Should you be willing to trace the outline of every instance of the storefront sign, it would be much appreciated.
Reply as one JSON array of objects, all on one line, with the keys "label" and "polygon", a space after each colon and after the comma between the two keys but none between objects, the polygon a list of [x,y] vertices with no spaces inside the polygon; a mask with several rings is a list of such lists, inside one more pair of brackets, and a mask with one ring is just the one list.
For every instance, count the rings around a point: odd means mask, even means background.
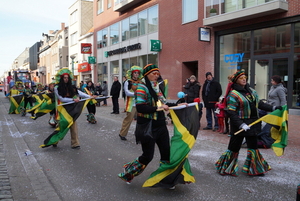
[{"label": "storefront sign", "polygon": [[227,68],[229,69],[235,69],[239,70],[240,68],[240,66],[238,66],[238,62],[242,62],[243,61],[244,53],[238,53],[234,54],[230,54],[224,55],[224,60],[226,63],[230,63],[230,67]]},{"label": "storefront sign", "polygon": [[91,67],[89,63],[87,62],[83,62],[85,63],[78,64],[78,72],[82,72],[91,71]]},{"label": "storefront sign", "polygon": [[199,30],[199,40],[201,41],[210,42],[210,30],[211,32],[210,28],[200,27]]},{"label": "storefront sign", "polygon": [[104,52],[104,56],[106,57],[111,56],[118,54],[126,53],[127,52],[136,50],[141,49],[141,43],[136,43],[138,44],[130,45],[126,47],[119,48],[111,51]]},{"label": "storefront sign", "polygon": [[93,56],[89,56],[88,59],[88,63],[91,64],[96,64],[96,57]]},{"label": "storefront sign", "polygon": [[91,54],[92,52],[92,44],[90,43],[81,43],[81,53],[84,54]]},{"label": "storefront sign", "polygon": [[160,52],[162,48],[161,47],[161,41],[159,40],[150,40],[150,51]]}]

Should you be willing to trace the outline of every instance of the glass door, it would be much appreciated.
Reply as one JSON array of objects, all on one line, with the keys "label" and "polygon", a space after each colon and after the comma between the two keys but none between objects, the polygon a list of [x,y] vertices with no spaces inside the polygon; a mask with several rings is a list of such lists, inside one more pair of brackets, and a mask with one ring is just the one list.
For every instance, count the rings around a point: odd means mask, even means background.
[{"label": "glass door", "polygon": [[255,90],[256,90],[258,94],[260,99],[267,99],[268,95],[268,92],[271,86],[271,77],[274,75],[278,75],[280,76],[285,87],[287,87],[289,79],[288,78],[288,58],[268,58],[264,59],[259,59],[255,60],[255,77],[254,82]]}]

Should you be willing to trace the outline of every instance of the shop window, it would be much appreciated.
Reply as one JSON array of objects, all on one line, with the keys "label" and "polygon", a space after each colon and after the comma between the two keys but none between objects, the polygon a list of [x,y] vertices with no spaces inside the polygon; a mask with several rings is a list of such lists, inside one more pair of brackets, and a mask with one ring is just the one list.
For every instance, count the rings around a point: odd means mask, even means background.
[{"label": "shop window", "polygon": [[198,20],[198,0],[182,0],[182,22],[183,24],[186,23]]},{"label": "shop window", "polygon": [[139,13],[138,14],[138,34],[139,36],[144,35],[147,33],[147,10],[145,10]]},{"label": "shop window", "polygon": [[103,83],[103,81],[107,81],[108,76],[107,73],[107,62],[103,63],[98,63],[97,66],[98,82]]},{"label": "shop window", "polygon": [[122,59],[122,76],[126,76],[127,72],[130,68],[131,66],[130,67],[130,62],[129,58],[125,58],[127,59]]},{"label": "shop window", "polygon": [[122,36],[122,41],[128,40],[130,38],[129,23],[129,18],[125,18],[127,19],[122,20],[121,24],[122,28],[121,27],[122,32],[121,30]]},{"label": "shop window", "polygon": [[130,38],[138,37],[137,36],[138,29],[137,22],[137,15],[134,15],[129,18],[130,34]]},{"label": "shop window", "polygon": [[154,6],[148,9],[148,32],[150,33],[159,31],[158,30],[158,6],[156,6],[158,5]]},{"label": "shop window", "polygon": [[110,40],[110,45],[113,45],[119,43],[119,23],[116,23],[110,26],[110,38],[111,42]]},{"label": "shop window", "polygon": [[300,43],[300,23],[296,23],[295,25],[294,36],[294,60],[293,79],[293,88],[292,107],[299,108],[300,108],[300,47],[299,49]]},{"label": "shop window", "polygon": [[119,74],[119,61],[117,60],[115,61],[111,61],[110,64],[110,73],[113,75],[118,76]]}]

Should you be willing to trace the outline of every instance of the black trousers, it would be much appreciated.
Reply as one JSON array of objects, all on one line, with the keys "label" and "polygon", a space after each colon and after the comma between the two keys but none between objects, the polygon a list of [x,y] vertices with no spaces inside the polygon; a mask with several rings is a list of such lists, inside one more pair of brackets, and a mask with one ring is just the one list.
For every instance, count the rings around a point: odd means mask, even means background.
[{"label": "black trousers", "polygon": [[115,113],[119,113],[119,106],[118,97],[112,97],[113,108],[113,112]]},{"label": "black trousers", "polygon": [[154,127],[152,127],[152,131],[155,138],[151,140],[147,143],[142,143],[142,149],[143,153],[142,154],[139,158],[139,162],[145,165],[148,165],[151,161],[153,159],[155,148],[155,144],[157,144],[160,153],[161,159],[159,160],[165,161],[169,161],[170,159],[170,144],[169,133],[167,128],[166,125],[162,125],[164,126]]},{"label": "black trousers", "polygon": [[92,105],[88,103],[87,105],[87,109],[89,113],[95,114],[96,112],[96,104],[92,104]]},{"label": "black trousers", "polygon": [[[243,141],[244,137],[243,136],[239,136],[239,134],[236,135],[232,134],[231,133],[230,143],[229,141],[228,149],[234,152],[239,152],[240,149]],[[247,147],[249,149],[256,149],[258,148],[257,141],[257,136],[248,136],[244,138],[247,138],[246,139]]]}]

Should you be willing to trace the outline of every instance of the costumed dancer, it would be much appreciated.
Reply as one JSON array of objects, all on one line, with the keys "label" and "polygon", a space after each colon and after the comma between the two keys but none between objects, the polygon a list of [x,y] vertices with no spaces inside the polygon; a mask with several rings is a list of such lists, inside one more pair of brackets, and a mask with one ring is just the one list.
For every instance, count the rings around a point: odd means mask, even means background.
[{"label": "costumed dancer", "polygon": [[142,68],[138,66],[132,66],[127,72],[127,78],[123,85],[123,89],[125,93],[125,100],[126,98],[125,105],[126,116],[123,120],[123,121],[119,136],[121,140],[127,140],[126,137],[131,124],[133,120],[136,115],[136,111],[135,100],[134,94],[136,90],[142,76],[141,74]]},{"label": "costumed dancer", "polygon": [[[24,99],[24,107],[21,107],[21,112],[22,116],[25,116],[26,115],[26,111],[28,103],[29,103],[29,110],[32,106],[33,108],[33,99],[32,94],[33,96],[33,91],[30,86],[29,83],[30,82],[25,82],[25,87],[23,91]],[[34,111],[32,111],[30,112],[32,117],[34,117]]]},{"label": "costumed dancer", "polygon": [[[72,82],[73,76],[72,72],[67,68],[63,68],[58,71],[58,72],[56,76],[56,81],[57,85],[54,89],[55,96],[57,100],[57,105],[59,105],[63,103],[74,102],[78,102],[80,101],[79,97],[84,98],[93,98],[87,94],[84,93],[79,90],[77,90],[75,86],[72,86]],[[71,138],[71,148],[74,149],[80,149],[80,147],[78,137],[78,131],[77,126],[76,119],[72,119],[71,124],[72,125],[62,128],[61,121],[62,120],[58,121],[58,127],[48,138],[44,140],[44,144],[39,147],[43,148],[51,146],[56,147],[58,142],[63,139],[66,134],[70,128]],[[71,116],[71,118],[75,118],[73,117]]]},{"label": "costumed dancer", "polygon": [[19,92],[19,94],[23,94],[24,90],[23,82],[21,81],[17,81],[16,83],[17,89]]},{"label": "costumed dancer", "polygon": [[19,89],[18,91],[16,85],[13,85],[9,92],[4,96],[8,97],[18,95],[20,94]]},{"label": "costumed dancer", "polygon": [[[93,124],[97,123],[96,118],[95,120],[96,106],[97,101],[94,99],[93,99],[88,103],[87,108],[89,114],[87,114],[87,120],[88,122]],[[87,83],[83,90],[84,90],[85,93],[91,96],[95,96],[96,92],[96,90],[92,81],[87,81]]]},{"label": "costumed dancer", "polygon": [[9,93],[5,94],[7,95],[5,96],[10,98],[10,103],[9,114],[19,114],[20,112],[21,103],[22,103],[24,98],[23,95],[20,95],[17,100],[15,98],[17,97],[13,97],[19,95],[20,93],[16,86],[17,85],[13,85],[9,92]]},{"label": "costumed dancer", "polygon": [[[56,109],[55,107],[52,111],[51,109],[49,121],[48,122],[50,126],[55,127],[56,127],[57,123],[56,118]],[[48,96],[51,96],[49,95],[53,96],[52,100],[53,102],[55,101],[54,92],[55,83],[53,82],[48,85],[48,89],[45,91]]]},{"label": "costumed dancer", "polygon": [[151,64],[147,64],[143,69],[143,76],[142,83],[138,84],[137,90],[135,92],[137,115],[137,127],[145,129],[150,122],[152,122],[152,132],[153,138],[143,138],[136,135],[136,139],[137,143],[141,143],[143,154],[131,162],[130,162],[123,165],[124,173],[117,174],[120,178],[128,183],[132,181],[134,177],[140,175],[153,158],[156,143],[158,147],[160,154],[160,163],[168,163],[170,160],[170,144],[169,133],[167,127],[166,128],[164,109],[166,112],[169,108],[169,106],[173,106],[176,104],[167,103],[162,93],[160,92],[159,87],[157,80],[160,74],[158,66]]},{"label": "costumed dancer", "polygon": [[42,83],[36,83],[36,87],[35,92],[37,94],[41,94],[45,93],[44,87]]},{"label": "costumed dancer", "polygon": [[[225,175],[238,176],[238,155],[244,138],[246,138],[247,146],[248,147],[246,160],[242,169],[242,172],[250,176],[264,176],[264,173],[272,169],[258,150],[257,139],[257,135],[261,129],[261,123],[257,123],[250,127],[249,124],[255,121],[259,118],[258,112],[258,108],[268,111],[272,111],[276,109],[282,109],[282,106],[272,106],[261,101],[259,101],[259,98],[255,90],[251,88],[247,82],[247,78],[244,70],[236,72],[232,77],[232,82],[231,89],[227,97],[227,113],[230,120],[230,132],[231,136],[228,148],[221,156],[215,164],[218,174]],[[241,129],[245,130],[237,135],[233,134]]]}]

